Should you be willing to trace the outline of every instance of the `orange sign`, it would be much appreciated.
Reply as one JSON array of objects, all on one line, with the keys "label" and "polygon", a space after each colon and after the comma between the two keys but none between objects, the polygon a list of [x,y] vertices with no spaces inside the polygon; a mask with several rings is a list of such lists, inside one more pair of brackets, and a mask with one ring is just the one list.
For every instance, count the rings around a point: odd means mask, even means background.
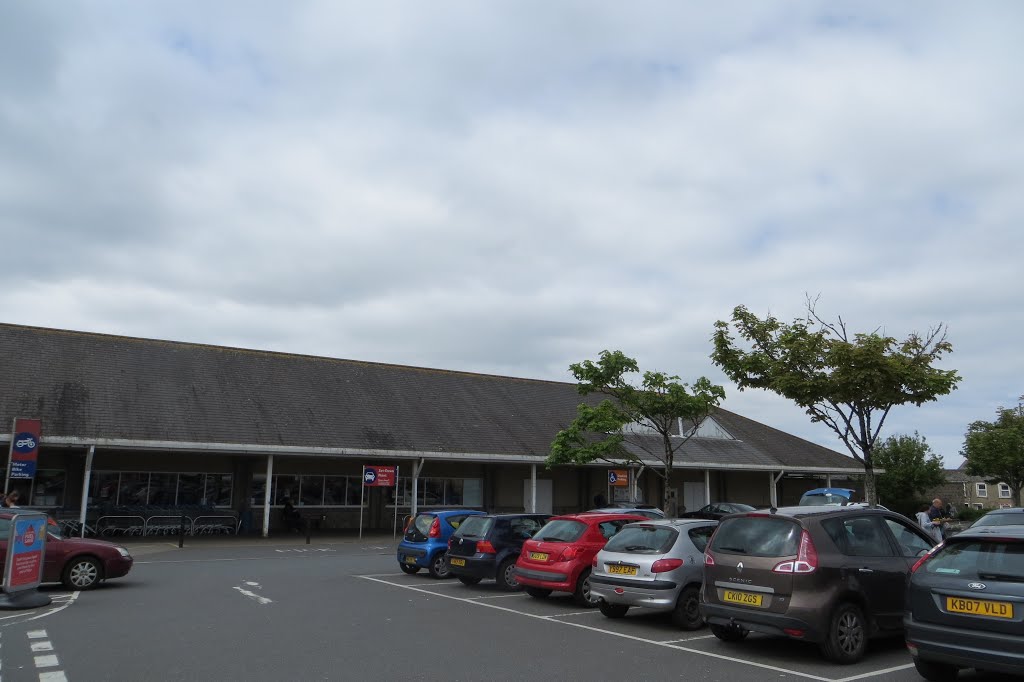
[{"label": "orange sign", "polygon": [[627,487],[629,483],[627,470],[618,469],[616,470],[609,470],[608,475],[608,479],[609,485],[616,487]]}]

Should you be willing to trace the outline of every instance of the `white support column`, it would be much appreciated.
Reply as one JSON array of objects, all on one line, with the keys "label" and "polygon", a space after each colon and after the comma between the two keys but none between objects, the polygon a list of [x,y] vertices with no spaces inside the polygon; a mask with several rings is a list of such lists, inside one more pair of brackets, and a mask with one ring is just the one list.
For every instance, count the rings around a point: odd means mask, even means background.
[{"label": "white support column", "polygon": [[410,506],[410,515],[414,517],[416,516],[418,509],[418,480],[425,462],[425,459],[420,459],[417,463],[414,459],[413,466],[412,491],[412,498]]},{"label": "white support column", "polygon": [[705,469],[704,474],[705,504],[711,504],[712,501],[710,493],[710,470]]},{"label": "white support column", "polygon": [[85,538],[85,530],[87,513],[87,509],[92,468],[95,450],[95,445],[90,445],[87,451],[84,470],[79,522],[80,522],[80,531],[81,537]]},{"label": "white support column", "polygon": [[262,529],[262,537],[266,538],[269,537],[270,516],[271,504],[271,497],[273,474],[273,455],[268,453],[267,458],[266,481],[264,496],[263,522]]},{"label": "white support column", "polygon": [[770,504],[772,508],[777,508],[777,496],[776,481],[775,476],[773,472],[769,472],[770,492]]},{"label": "white support column", "polygon": [[536,464],[531,464],[531,497],[528,511],[531,513],[536,513],[537,491],[537,480],[536,473],[537,475]]}]

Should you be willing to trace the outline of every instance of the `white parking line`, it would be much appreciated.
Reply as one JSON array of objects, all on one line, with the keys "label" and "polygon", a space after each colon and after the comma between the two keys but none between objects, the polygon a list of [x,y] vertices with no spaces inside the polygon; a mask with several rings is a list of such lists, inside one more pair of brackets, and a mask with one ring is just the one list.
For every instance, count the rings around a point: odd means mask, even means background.
[{"label": "white parking line", "polygon": [[557,623],[567,626],[588,630],[621,638],[690,653],[758,668],[789,674],[808,679],[817,680],[824,682],[837,682],[832,679],[799,671],[732,657],[673,644],[667,644],[654,640],[586,625],[570,621],[553,620],[551,617],[524,612],[490,603],[425,590],[418,587],[403,585],[367,576],[355,576],[368,580],[394,587],[498,610],[523,616]]},{"label": "white parking line", "polygon": [[881,670],[862,674],[848,677],[837,680],[834,682],[850,682],[854,680],[858,680],[907,669],[915,667],[912,663]]},{"label": "white parking line", "polygon": [[705,639],[714,638],[716,635],[700,635],[702,636],[697,636],[679,639],[664,641],[660,643],[664,644],[672,644]]},{"label": "white parking line", "polygon": [[480,599],[492,599],[507,598],[522,597],[523,595],[517,593],[515,594],[488,595],[473,597],[467,597],[467,599],[475,600]]},{"label": "white parking line", "polygon": [[583,615],[593,615],[601,612],[592,609],[591,610],[585,611],[571,612],[558,614],[554,614],[543,616],[550,619],[565,617]]}]

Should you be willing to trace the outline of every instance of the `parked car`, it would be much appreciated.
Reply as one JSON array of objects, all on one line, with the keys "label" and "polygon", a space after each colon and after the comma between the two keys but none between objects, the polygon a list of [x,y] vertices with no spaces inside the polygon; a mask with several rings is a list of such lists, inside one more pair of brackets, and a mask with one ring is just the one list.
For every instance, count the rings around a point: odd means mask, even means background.
[{"label": "parked car", "polygon": [[397,560],[402,571],[409,574],[417,573],[421,568],[426,568],[431,577],[441,579],[449,576],[445,554],[448,548],[448,540],[465,519],[470,516],[483,515],[482,511],[462,509],[424,512],[419,513],[407,524],[403,538],[398,545]]},{"label": "parked car", "polygon": [[637,507],[609,507],[589,510],[585,513],[622,513],[638,515],[650,519],[661,519],[666,518],[666,513],[660,509],[652,506],[645,505]]},{"label": "parked car", "polygon": [[804,493],[799,501],[799,506],[809,506],[834,505],[843,506],[855,503],[857,494],[854,489],[842,488],[833,488],[828,487],[812,489]]},{"label": "parked car", "polygon": [[629,522],[648,520],[636,514],[608,513],[582,513],[554,517],[530,539],[526,541],[516,562],[515,577],[531,597],[545,598],[554,591],[571,592],[577,604],[584,607],[597,607],[598,599],[591,594],[590,579],[593,559],[606,542]]},{"label": "parked car", "polygon": [[904,621],[907,645],[919,674],[934,682],[955,680],[960,667],[1024,675],[1024,524],[972,527],[947,540],[915,564],[908,586]]},{"label": "parked car", "polygon": [[703,576],[703,552],[718,522],[698,519],[677,519],[633,523],[626,526],[607,543],[594,559],[590,581],[591,596],[600,599],[599,607],[603,615],[610,618],[622,618],[632,606],[659,611],[671,611],[673,622],[683,629],[691,630],[702,626],[704,621],[699,609],[699,591]]},{"label": "parked car", "polygon": [[701,610],[713,634],[724,641],[741,641],[751,630],[819,644],[826,657],[841,663],[851,663],[863,658],[870,637],[901,632],[906,579],[914,563],[936,544],[914,522],[894,512],[858,506],[846,507],[783,507],[774,513],[758,511],[723,518],[706,552]]},{"label": "parked car", "polygon": [[1016,507],[1018,508],[1006,508],[994,509],[988,512],[976,520],[970,527],[971,529],[989,526],[1024,525],[1024,508]]},{"label": "parked car", "polygon": [[755,511],[755,507],[750,505],[739,503],[717,502],[708,504],[698,510],[681,513],[678,518],[697,519],[704,519],[719,520],[726,515],[734,513],[739,513],[751,511]]},{"label": "parked car", "polygon": [[532,537],[549,519],[551,515],[541,514],[504,514],[467,517],[450,539],[446,556],[450,573],[465,585],[474,585],[485,579],[494,579],[501,588],[510,592],[521,588],[514,574],[515,563],[525,541]]},{"label": "parked car", "polygon": [[[125,547],[104,540],[69,537],[63,537],[56,522],[49,520],[44,554],[42,583],[63,583],[69,590],[87,590],[95,588],[104,580],[121,577],[127,574],[133,566],[133,558]],[[0,519],[0,566],[5,566],[12,514],[4,514]]]}]

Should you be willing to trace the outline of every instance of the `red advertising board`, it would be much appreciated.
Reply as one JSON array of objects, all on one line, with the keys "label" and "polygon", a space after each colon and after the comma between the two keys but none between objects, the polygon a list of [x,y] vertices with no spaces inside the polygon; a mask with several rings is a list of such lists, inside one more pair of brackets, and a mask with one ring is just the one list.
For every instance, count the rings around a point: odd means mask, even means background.
[{"label": "red advertising board", "polygon": [[35,512],[14,514],[11,523],[3,586],[4,592],[13,592],[37,587],[41,580],[44,556],[47,519],[45,514]]},{"label": "red advertising board", "polygon": [[376,466],[364,465],[363,470],[364,486],[394,487],[397,483],[396,470],[396,466]]},{"label": "red advertising board", "polygon": [[35,475],[38,451],[41,434],[41,420],[37,419],[15,418],[13,426],[9,457],[9,479],[33,479]]}]

